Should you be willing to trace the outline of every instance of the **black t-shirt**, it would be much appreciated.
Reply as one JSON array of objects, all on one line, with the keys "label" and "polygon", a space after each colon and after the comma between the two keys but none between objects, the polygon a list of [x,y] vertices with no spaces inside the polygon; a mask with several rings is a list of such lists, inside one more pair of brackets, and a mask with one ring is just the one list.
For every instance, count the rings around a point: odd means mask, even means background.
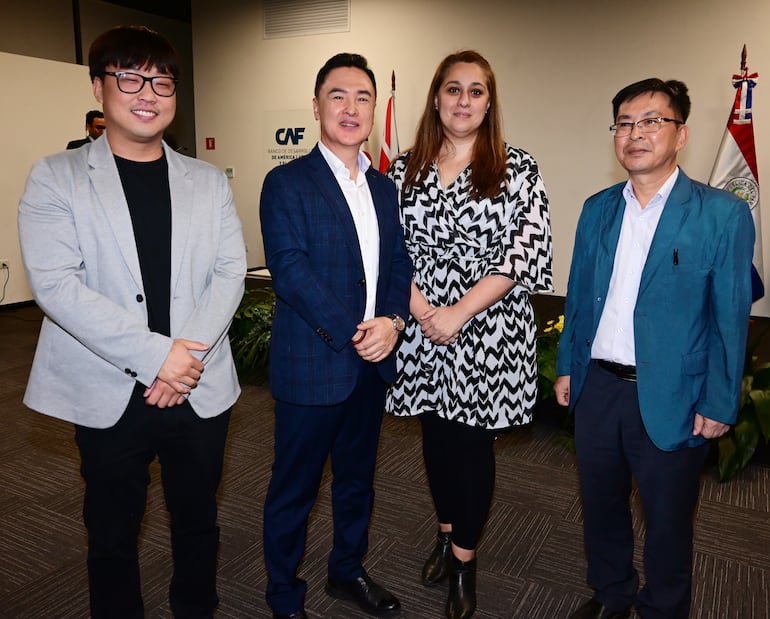
[{"label": "black t-shirt", "polygon": [[143,282],[148,314],[148,325],[151,331],[170,336],[170,289],[171,267],[171,202],[168,175],[168,164],[164,154],[159,160],[148,162],[137,162],[114,156],[117,166],[130,214]]}]

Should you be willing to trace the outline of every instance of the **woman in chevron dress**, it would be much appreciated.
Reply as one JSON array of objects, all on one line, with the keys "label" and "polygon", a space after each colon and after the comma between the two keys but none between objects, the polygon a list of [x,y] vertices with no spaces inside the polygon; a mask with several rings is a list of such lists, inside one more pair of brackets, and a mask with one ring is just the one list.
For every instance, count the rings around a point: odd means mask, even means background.
[{"label": "woman in chevron dress", "polygon": [[494,487],[495,465],[493,446],[495,431],[530,421],[537,394],[535,322],[528,294],[551,290],[551,241],[547,195],[535,161],[530,155],[503,142],[495,79],[489,63],[476,52],[464,51],[446,57],[435,72],[413,147],[394,162],[389,173],[398,188],[407,248],[415,264],[409,319],[397,356],[398,378],[387,394],[386,410],[395,415],[419,415],[422,425],[424,460],[438,521],[437,544],[425,563],[421,580],[429,587],[449,578],[446,616],[450,619],[468,619],[476,609],[476,547],[488,515]]}]

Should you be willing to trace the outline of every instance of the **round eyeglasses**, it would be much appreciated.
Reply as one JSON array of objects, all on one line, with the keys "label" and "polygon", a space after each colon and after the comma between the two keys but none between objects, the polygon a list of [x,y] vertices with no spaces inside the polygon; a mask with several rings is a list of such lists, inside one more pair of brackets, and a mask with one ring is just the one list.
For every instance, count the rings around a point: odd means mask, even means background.
[{"label": "round eyeglasses", "polygon": [[664,122],[671,122],[680,125],[685,123],[679,120],[663,117],[654,117],[652,118],[645,118],[635,122],[621,122],[611,125],[609,129],[615,137],[624,137],[629,136],[632,132],[634,127],[638,127],[642,133],[655,133],[660,130]]},{"label": "round eyeglasses", "polygon": [[167,76],[161,76],[147,77],[136,73],[120,71],[116,72],[106,71],[102,74],[115,77],[120,91],[127,94],[135,94],[140,92],[143,88],[145,83],[149,82],[154,93],[159,96],[164,97],[170,97],[174,95],[177,87],[178,80]]}]

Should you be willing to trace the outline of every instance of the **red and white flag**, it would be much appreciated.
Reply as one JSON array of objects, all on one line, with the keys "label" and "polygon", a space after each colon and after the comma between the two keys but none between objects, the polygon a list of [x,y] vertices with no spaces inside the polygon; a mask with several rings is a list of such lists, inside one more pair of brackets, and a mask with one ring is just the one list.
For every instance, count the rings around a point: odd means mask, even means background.
[{"label": "red and white flag", "polygon": [[387,106],[385,124],[382,141],[378,168],[380,172],[386,173],[391,163],[397,156],[399,152],[395,113],[395,73],[393,70],[392,75],[392,83],[391,94]]},{"label": "red and white flag", "polygon": [[758,73],[749,74],[746,62],[746,48],[744,44],[741,59],[741,73],[732,77],[733,86],[737,89],[735,99],[709,181],[709,185],[727,190],[746,200],[750,207],[755,229],[755,237],[752,271],[752,302],[764,296],[762,238],[761,230],[759,185],[753,128],[752,99],[753,90],[758,80]]}]

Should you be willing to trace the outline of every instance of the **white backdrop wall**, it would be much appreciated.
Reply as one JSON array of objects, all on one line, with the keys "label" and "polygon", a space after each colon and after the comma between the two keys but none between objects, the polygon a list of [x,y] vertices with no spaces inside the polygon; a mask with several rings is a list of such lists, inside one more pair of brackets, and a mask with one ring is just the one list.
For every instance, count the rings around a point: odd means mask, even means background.
[{"label": "white backdrop wall", "polygon": [[0,114],[2,130],[3,150],[0,178],[0,259],[10,260],[9,272],[0,271],[0,303],[5,304],[30,300],[32,296],[23,269],[18,239],[17,209],[32,162],[44,156],[64,149],[68,141],[85,137],[85,113],[92,109],[100,109],[100,105],[95,101],[89,87],[88,68],[83,66],[4,53],[0,52],[0,73],[6,85],[0,89]]},{"label": "white backdrop wall", "polygon": [[[232,185],[244,226],[251,267],[264,263],[258,216],[259,191],[268,167],[262,152],[272,143],[273,135],[263,135],[262,119],[266,111],[309,109],[316,71],[327,58],[341,50],[365,54],[377,75],[379,96],[376,127],[369,144],[378,151],[392,69],[397,75],[397,119],[401,148],[409,147],[435,66],[447,53],[473,47],[489,58],[498,80],[508,142],[530,151],[539,162],[551,200],[556,294],[565,294],[576,220],[585,197],[625,177],[615,160],[608,127],[612,121],[610,100],[619,89],[634,81],[652,76],[685,80],[693,100],[690,143],[680,157],[681,166],[693,178],[707,182],[734,97],[730,78],[739,68],[741,47],[747,44],[749,68],[761,74],[754,96],[755,128],[760,181],[767,180],[763,237],[770,240],[770,143],[765,134],[770,121],[770,4],[763,0],[648,0],[643,2],[624,0],[547,0],[537,3],[521,0],[420,0],[351,0],[351,29],[346,33],[264,40],[262,2],[251,0],[192,0],[197,150],[199,157],[236,170]],[[754,304],[754,315],[770,316],[770,297]],[[216,137],[216,150],[205,150],[204,137]],[[770,273],[770,251],[766,250],[766,273]]]}]

